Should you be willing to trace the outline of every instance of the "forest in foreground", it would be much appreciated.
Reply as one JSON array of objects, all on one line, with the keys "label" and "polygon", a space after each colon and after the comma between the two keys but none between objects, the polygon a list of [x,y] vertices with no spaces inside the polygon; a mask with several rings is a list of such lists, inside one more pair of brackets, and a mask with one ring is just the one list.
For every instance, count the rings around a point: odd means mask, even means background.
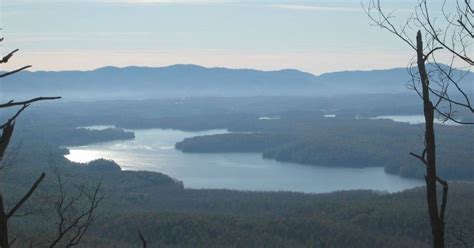
[{"label": "forest in foreground", "polygon": [[[112,161],[96,161],[87,165],[72,163],[62,157],[61,153],[54,154],[44,151],[31,151],[30,155],[9,168],[4,176],[3,186],[8,190],[7,203],[15,202],[17,196],[25,192],[40,173],[45,172],[47,177],[27,205],[11,223],[11,231],[20,246],[26,246],[31,242],[39,242],[55,236],[59,219],[54,210],[54,202],[59,192],[55,173],[59,173],[67,184],[69,193],[74,195],[77,185],[91,187],[100,181],[106,198],[96,210],[98,218],[87,232],[79,247],[140,247],[140,241],[137,234],[138,228],[152,247],[370,247],[430,247],[430,232],[425,210],[424,187],[393,193],[360,190],[336,192],[324,194],[307,194],[291,192],[247,192],[227,190],[201,190],[185,189],[182,184],[161,173],[140,171],[123,171]],[[468,183],[452,183],[446,215],[447,241],[450,247],[463,247],[463,243],[472,244],[474,227],[474,186]]]},{"label": "forest in foreground", "polygon": [[[140,241],[137,230],[141,232],[151,247],[282,247],[430,247],[431,238],[424,197],[425,191],[423,187],[395,193],[360,190],[346,191],[321,194],[307,194],[292,192],[247,192],[227,190],[186,189],[182,183],[161,173],[142,171],[122,171],[119,165],[112,161],[98,160],[85,164],[76,164],[63,157],[68,151],[63,147],[120,139],[134,139],[133,128],[174,128],[184,130],[205,130],[209,129],[247,127],[277,130],[285,134],[292,131],[284,121],[295,123],[294,127],[304,128],[314,124],[319,127],[330,125],[334,128],[351,120],[358,132],[376,126],[381,132],[375,135],[393,135],[392,131],[398,128],[415,135],[417,127],[385,120],[362,120],[356,122],[350,111],[339,114],[347,118],[325,118],[314,108],[320,108],[320,99],[292,100],[278,98],[271,100],[261,101],[256,98],[247,99],[190,99],[176,108],[175,100],[159,100],[153,101],[69,103],[61,105],[40,105],[21,117],[11,148],[12,154],[10,166],[1,171],[7,204],[15,203],[17,195],[22,195],[42,172],[46,172],[46,178],[20,214],[11,221],[11,232],[20,246],[54,237],[59,219],[54,211],[54,200],[58,195],[57,175],[61,176],[71,194],[80,186],[91,188],[101,181],[101,191],[106,197],[97,209],[98,218],[81,241],[80,247],[140,247]],[[451,182],[446,224],[448,247],[463,247],[463,242],[473,245],[474,219],[474,188],[471,182]],[[279,115],[281,122],[268,126],[268,120],[259,120],[259,116],[272,116]],[[93,130],[79,127],[101,124],[117,126],[111,129]],[[440,127],[441,131],[464,135],[465,129],[454,127]],[[275,113],[278,104],[286,106],[282,112]],[[312,109],[310,117],[302,118],[301,112],[307,114]],[[240,109],[252,109],[246,113]],[[187,121],[198,115],[202,117]],[[362,134],[370,136],[368,131]],[[124,110],[128,116],[123,117]]]}]

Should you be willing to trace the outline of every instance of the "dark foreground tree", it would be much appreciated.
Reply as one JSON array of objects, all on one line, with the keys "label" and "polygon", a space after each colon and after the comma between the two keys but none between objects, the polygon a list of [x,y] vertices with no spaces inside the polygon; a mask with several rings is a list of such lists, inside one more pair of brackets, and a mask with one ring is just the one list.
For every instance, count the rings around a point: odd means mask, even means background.
[{"label": "dark foreground tree", "polygon": [[[38,101],[59,99],[61,97],[39,97],[23,101],[17,101],[11,100],[7,102],[0,104],[0,110],[15,109],[13,113],[4,123],[0,125],[2,132],[0,139],[0,169],[2,169],[4,165],[4,156],[12,137],[17,117],[27,108],[33,103]],[[45,177],[43,172],[37,179],[26,193],[18,201],[11,209],[7,210],[4,203],[3,196],[4,192],[0,191],[0,247],[4,248],[8,248],[14,240],[12,241],[9,240],[8,226],[8,222],[22,206],[34,192]],[[10,76],[31,67],[31,65],[27,65],[11,71],[0,73],[0,80],[5,77]],[[0,60],[0,64],[6,64],[19,49],[15,49],[7,54]],[[0,42],[3,42],[4,38],[0,38]]]},{"label": "dark foreground tree", "polygon": [[[42,246],[55,247],[71,247],[78,244],[91,224],[96,218],[94,212],[105,196],[100,193],[100,183],[90,190],[85,187],[76,187],[75,193],[65,191],[65,186],[58,173],[57,177],[59,193],[54,199],[54,213],[59,221],[56,223],[58,232],[55,237],[50,240],[37,242]],[[0,125],[1,132],[0,143],[0,170],[6,166],[6,152],[13,134],[16,120],[25,109],[26,109],[33,103],[46,100],[54,100],[62,97],[38,97],[22,101],[11,100],[4,103],[0,103],[0,111],[6,112],[10,114],[8,118],[4,123]],[[9,236],[9,220],[16,216],[17,212],[24,205],[37,189],[46,176],[44,172],[40,175],[25,194],[8,210],[5,205],[3,189],[0,189],[0,248],[10,248],[16,239]],[[3,72],[0,76],[0,80],[5,77],[15,74],[31,67],[31,65],[27,65],[11,71]],[[4,64],[8,62],[19,49],[15,49],[7,54],[0,60],[0,64]],[[0,42],[3,42],[4,38],[0,38]],[[34,245],[32,242],[30,246]]]},{"label": "dark foreground tree", "polygon": [[[470,0],[452,1],[450,6],[446,1],[437,11],[441,16],[435,16],[433,11],[425,0],[419,0],[412,15],[405,21],[400,24],[395,23],[393,12],[386,12],[381,6],[380,0],[371,0],[364,8],[367,14],[376,25],[390,32],[407,44],[416,54],[408,69],[413,79],[409,85],[411,89],[415,90],[422,100],[425,120],[424,141],[424,148],[420,154],[410,153],[414,157],[420,160],[426,169],[425,183],[426,182],[428,211],[431,225],[433,247],[445,247],[445,213],[448,196],[448,183],[439,177],[436,169],[436,146],[434,118],[438,117],[445,121],[450,121],[460,124],[473,124],[472,122],[461,119],[456,115],[460,110],[464,117],[474,114],[474,110],[470,101],[471,93],[465,90],[471,88],[473,83],[465,79],[474,64],[472,58],[474,11]],[[441,202],[438,199],[437,183],[442,186]],[[441,61],[438,56],[445,56]]]}]

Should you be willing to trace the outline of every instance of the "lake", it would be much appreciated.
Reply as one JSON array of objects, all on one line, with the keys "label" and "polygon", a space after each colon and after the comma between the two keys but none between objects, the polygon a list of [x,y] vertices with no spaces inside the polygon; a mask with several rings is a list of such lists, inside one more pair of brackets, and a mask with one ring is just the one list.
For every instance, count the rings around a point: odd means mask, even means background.
[{"label": "lake", "polygon": [[[425,123],[425,119],[424,115],[386,115],[382,116],[378,116],[370,119],[388,119],[392,120],[396,122],[402,122],[412,124],[423,124]],[[435,117],[434,122],[434,123],[438,124],[456,126],[461,124],[459,124],[451,120],[448,120],[444,122],[436,118]]]},{"label": "lake", "polygon": [[226,133],[226,130],[215,130],[199,132],[189,132],[165,129],[149,129],[145,130],[134,130],[136,139],[132,140],[105,142],[78,147],[68,147],[70,154],[65,157],[74,162],[86,162],[100,158],[111,159],[115,161],[125,170],[143,170],[161,172],[183,182],[186,188],[211,188],[262,191],[294,191],[312,193],[321,193],[341,190],[366,189],[395,192],[425,184],[422,180],[409,179],[385,173],[383,167],[377,167],[360,169],[350,168],[332,168],[321,166],[309,166],[263,159],[261,154],[251,153],[190,154],[174,149],[174,145],[185,138],[193,136]]}]

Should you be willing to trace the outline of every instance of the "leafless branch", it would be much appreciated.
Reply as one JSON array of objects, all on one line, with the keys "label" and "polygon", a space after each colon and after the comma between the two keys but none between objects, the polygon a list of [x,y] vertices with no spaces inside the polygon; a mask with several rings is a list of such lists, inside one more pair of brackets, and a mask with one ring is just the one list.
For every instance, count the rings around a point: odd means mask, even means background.
[{"label": "leafless branch", "polygon": [[9,246],[12,246],[16,240],[16,237],[13,237],[11,241],[9,242]]},{"label": "leafless branch", "polygon": [[452,116],[449,112],[447,113],[444,112],[439,110],[438,108],[435,108],[435,111],[440,115],[448,120],[453,121],[455,123],[462,125],[474,125],[474,122],[468,122],[460,121],[452,117]]},{"label": "leafless branch", "polygon": [[0,78],[3,78],[14,74],[24,70],[33,67],[30,65],[26,65],[28,66],[24,66],[15,70],[11,71],[1,74],[0,73]]},{"label": "leafless branch", "polygon": [[24,195],[6,215],[7,219],[14,215],[17,210],[24,204],[33,193],[45,177],[45,173],[42,173],[40,176],[30,188],[28,192]]},{"label": "leafless branch", "polygon": [[147,243],[145,239],[139,229],[137,228],[138,235],[141,241],[142,245],[143,248],[146,248],[147,247]]},{"label": "leafless branch", "polygon": [[0,159],[0,170],[10,167],[16,160],[18,154],[21,146],[21,142],[20,142],[12,148],[9,146],[10,148],[8,153]]},{"label": "leafless branch", "polygon": [[427,161],[426,160],[423,156],[416,154],[412,152],[409,153],[409,154],[414,157],[418,159],[425,165],[427,165]]},{"label": "leafless branch", "polygon": [[42,101],[47,100],[52,100],[61,99],[61,97],[60,96],[56,96],[54,97],[38,97],[30,99],[29,100],[16,102],[12,100],[6,103],[2,104],[0,104],[0,108],[4,108],[8,107],[24,105],[30,104],[34,102]]},{"label": "leafless branch", "polygon": [[2,128],[2,135],[0,138],[0,160],[3,160],[4,155],[10,141],[14,129],[14,125],[10,123],[7,123],[9,124]]},{"label": "leafless branch", "polygon": [[4,128],[8,125],[11,125],[14,121],[26,108],[30,106],[30,104],[26,104],[24,105],[11,117],[3,124],[0,127],[1,128],[3,129]]},{"label": "leafless branch", "polygon": [[[51,248],[60,246],[61,247],[70,247],[77,246],[90,226],[97,218],[98,216],[95,212],[101,202],[105,199],[105,195],[100,193],[101,187],[101,183],[97,184],[90,194],[84,185],[76,187],[77,193],[71,196],[66,192],[64,183],[61,176],[58,173],[57,177],[58,185],[58,198],[54,204],[56,213],[59,220],[57,224],[58,228],[56,237],[51,240],[49,247]],[[85,201],[87,206],[81,211],[77,211]]]},{"label": "leafless branch", "polygon": [[441,202],[440,215],[439,213],[440,218],[444,226],[444,219],[447,202],[447,198],[448,190],[449,189],[447,181],[443,180],[437,176],[436,179],[436,181],[442,185],[443,187],[442,201]]},{"label": "leafless branch", "polygon": [[[31,103],[39,101],[59,99],[61,97],[38,97],[26,101],[18,102],[12,100],[6,103],[0,105],[0,109],[17,106],[21,106],[4,124],[0,125],[0,129],[2,129],[2,134],[0,138],[0,160],[1,164],[0,169],[3,168],[4,154],[7,149],[14,130],[16,118],[27,108],[29,107]],[[45,177],[44,172],[41,175],[30,188],[28,192],[18,201],[10,211],[6,212],[3,200],[3,195],[0,191],[0,247],[4,248],[8,248],[13,244],[16,239],[14,238],[9,242],[8,221],[12,216],[19,216],[17,212],[32,195]],[[0,79],[15,74],[31,67],[31,65],[27,65],[17,69],[0,74]],[[8,63],[10,60],[19,49],[15,49],[0,59],[0,64]],[[4,40],[1,36],[0,43]],[[28,212],[22,213],[27,215]]]},{"label": "leafless branch", "polygon": [[393,11],[389,13],[385,13],[381,5],[380,0],[370,0],[367,6],[362,5],[363,9],[367,15],[372,21],[375,25],[380,27],[388,31],[398,37],[408,45],[414,50],[416,51],[416,45],[406,33],[406,29],[409,27],[410,17],[407,21],[401,28],[397,28],[390,20],[394,17],[393,15]]},{"label": "leafless branch", "polygon": [[5,63],[7,63],[9,60],[14,54],[15,53],[20,50],[18,49],[16,49],[12,51],[6,55],[0,60],[0,64]]},{"label": "leafless branch", "polygon": [[[429,34],[431,38],[437,42],[440,45],[459,58],[467,63],[472,66],[474,65],[474,61],[468,56],[465,53],[455,49],[453,45],[448,43],[445,37],[440,37],[440,30],[436,28],[432,17],[430,17],[430,12],[428,6],[427,0],[420,0],[418,5],[419,9],[420,16],[418,16],[417,20],[422,28]],[[469,6],[469,2],[466,2],[466,5]],[[447,31],[442,33],[447,34]],[[446,19],[449,18],[445,15]],[[448,26],[445,30],[449,28]],[[465,49],[460,50],[464,51]]]},{"label": "leafless branch", "polygon": [[425,60],[429,58],[431,54],[432,55],[435,51],[440,50],[444,48],[441,47],[436,47],[434,48],[425,55]]}]

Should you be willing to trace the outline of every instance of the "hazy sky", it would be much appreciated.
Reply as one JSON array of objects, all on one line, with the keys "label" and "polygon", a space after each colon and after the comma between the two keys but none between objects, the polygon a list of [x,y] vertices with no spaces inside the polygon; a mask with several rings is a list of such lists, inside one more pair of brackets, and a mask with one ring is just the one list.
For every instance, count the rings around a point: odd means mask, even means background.
[{"label": "hazy sky", "polygon": [[[400,67],[406,66],[412,54],[404,44],[386,32],[371,25],[358,0],[332,1],[215,1],[185,0],[180,1],[158,0],[1,0],[1,26],[6,39],[1,51],[19,47],[21,51],[8,67],[32,63],[35,70],[48,70],[91,69],[107,65],[124,66],[130,65],[161,66],[175,64],[197,64],[211,67],[252,68],[268,70],[294,68],[317,74],[330,71]],[[413,7],[414,1],[385,0],[386,6],[398,9],[398,16],[406,15]]]}]

